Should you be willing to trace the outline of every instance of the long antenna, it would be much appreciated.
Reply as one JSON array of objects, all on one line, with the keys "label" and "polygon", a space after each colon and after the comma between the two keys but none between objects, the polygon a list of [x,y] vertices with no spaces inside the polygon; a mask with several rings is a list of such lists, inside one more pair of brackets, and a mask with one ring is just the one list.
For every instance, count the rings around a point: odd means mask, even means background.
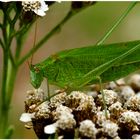
[{"label": "long antenna", "polygon": [[[34,48],[36,44],[37,32],[37,16],[35,14],[35,32],[34,37],[33,48]],[[34,53],[33,53],[31,57],[30,65],[31,64],[32,65]]]}]

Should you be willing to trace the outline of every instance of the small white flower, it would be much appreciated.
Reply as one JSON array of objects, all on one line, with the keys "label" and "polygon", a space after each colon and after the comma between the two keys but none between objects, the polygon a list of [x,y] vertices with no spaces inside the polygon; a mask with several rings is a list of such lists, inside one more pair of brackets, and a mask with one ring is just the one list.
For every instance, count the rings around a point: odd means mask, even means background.
[{"label": "small white flower", "polygon": [[80,123],[79,131],[81,135],[81,136],[95,139],[96,137],[96,133],[97,135],[98,131],[96,128],[94,123],[90,120],[85,120],[81,122]]},{"label": "small white flower", "polygon": [[38,15],[41,16],[45,16],[46,15],[45,11],[47,11],[49,9],[44,0],[39,0],[41,1],[26,1],[22,2],[23,10],[27,12],[28,11],[32,11]]},{"label": "small white flower", "polygon": [[44,127],[44,133],[48,134],[52,134],[56,132],[57,127],[57,123],[53,123],[53,124],[48,125]]},{"label": "small white flower", "polygon": [[44,12],[49,10],[48,5],[45,4],[45,1],[40,1],[40,8],[39,9],[35,9],[33,10],[37,15],[41,16],[45,16],[47,14]]},{"label": "small white flower", "polygon": [[23,123],[31,122],[33,117],[34,117],[34,113],[22,113],[21,118],[20,116],[20,121],[25,122]]},{"label": "small white flower", "polygon": [[119,128],[117,124],[109,120],[106,120],[103,124],[103,128],[102,129],[103,133],[104,133],[112,138],[116,138],[114,137],[118,136],[118,132],[117,132]]}]

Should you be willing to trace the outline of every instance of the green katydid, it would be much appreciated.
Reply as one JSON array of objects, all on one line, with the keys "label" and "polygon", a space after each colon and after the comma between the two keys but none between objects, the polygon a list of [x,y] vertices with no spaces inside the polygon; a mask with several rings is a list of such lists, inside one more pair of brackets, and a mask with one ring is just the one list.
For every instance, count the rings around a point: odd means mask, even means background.
[{"label": "green katydid", "polygon": [[118,79],[127,75],[139,69],[140,69],[140,41],[132,41],[134,42],[119,43],[106,45],[94,46],[79,48],[68,50],[63,51],[51,56],[42,62],[35,65],[31,65],[30,68],[31,83],[35,88],[39,88],[44,78],[47,78],[49,84],[57,85],[58,86],[64,88],[66,87],[72,89],[78,89],[84,86],[92,84],[99,82],[99,77],[101,77],[102,81],[105,82],[112,81]]},{"label": "green katydid", "polygon": [[[99,82],[100,82],[102,96],[104,105],[105,112],[106,118],[107,116],[107,108],[105,99],[104,94],[102,88],[101,81],[106,82],[115,80],[125,76],[132,72],[137,71],[140,67],[139,65],[140,63],[139,55],[140,51],[140,41],[135,41],[133,42],[121,43],[106,45],[93,46],[82,48],[73,49],[60,52],[56,54],[51,56],[47,59],[39,64],[33,65],[30,66],[30,71],[31,81],[32,85],[36,88],[39,88],[44,78],[46,78],[49,84],[57,85],[58,86],[63,88],[67,88],[71,90],[79,89],[84,86]],[[132,4],[120,18],[118,22],[112,27],[108,34],[104,37],[102,41],[109,36],[109,35],[122,20],[129,12],[131,9],[137,3],[133,4]],[[48,94],[49,96],[49,91]]]}]

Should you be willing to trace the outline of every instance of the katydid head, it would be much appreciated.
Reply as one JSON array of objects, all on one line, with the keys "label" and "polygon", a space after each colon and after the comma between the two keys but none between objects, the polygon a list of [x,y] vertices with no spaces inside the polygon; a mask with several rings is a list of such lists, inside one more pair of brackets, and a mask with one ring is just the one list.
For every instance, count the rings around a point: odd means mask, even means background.
[{"label": "katydid head", "polygon": [[[28,61],[28,63],[30,70],[30,77],[32,86],[37,89],[38,88],[39,88],[43,80],[43,75],[42,71],[38,66],[34,65],[32,65],[33,59],[34,52],[33,54],[32,52],[31,60],[30,64]],[[33,47],[35,47],[37,34],[37,20],[36,18],[35,31],[34,38]]]},{"label": "katydid head", "polygon": [[37,89],[38,88],[39,88],[43,80],[43,74],[41,70],[36,66],[35,65],[31,65],[30,68],[30,75],[31,83],[33,86],[33,87]]}]

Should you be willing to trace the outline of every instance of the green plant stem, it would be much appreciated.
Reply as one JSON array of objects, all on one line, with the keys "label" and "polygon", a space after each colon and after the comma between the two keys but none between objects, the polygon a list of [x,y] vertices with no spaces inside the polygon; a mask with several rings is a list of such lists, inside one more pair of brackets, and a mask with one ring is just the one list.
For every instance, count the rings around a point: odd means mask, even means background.
[{"label": "green plant stem", "polygon": [[0,116],[1,122],[1,129],[2,137],[3,137],[5,130],[5,125],[6,127],[5,123],[7,120],[6,121],[7,117],[7,110],[6,99],[6,95],[5,97],[6,93],[6,86],[7,80],[8,66],[8,54],[9,56],[8,52],[9,53],[8,51],[4,51],[3,58],[3,73],[2,84],[1,95],[2,93],[1,102],[1,112]]},{"label": "green plant stem", "polygon": [[7,83],[8,79],[9,63],[7,62],[13,57],[10,57],[10,49],[12,38],[10,38],[10,36],[12,29],[10,27],[9,19],[7,19],[7,14],[9,13],[5,14],[4,13],[3,26],[2,31],[4,43],[3,41],[3,74],[2,81],[1,98],[1,104],[0,108],[1,106],[0,118],[1,122],[0,125],[0,129],[1,135],[0,133],[0,138],[4,138],[4,136],[5,136],[8,125],[8,120],[9,106],[11,105],[7,104],[7,95],[8,87]]},{"label": "green plant stem", "polygon": [[103,37],[103,38],[100,39],[96,44],[96,45],[100,45],[104,43],[104,42],[111,34],[116,28],[123,20],[133,8],[137,3],[138,2],[131,2],[131,3],[126,10],[120,17],[117,21],[116,23],[115,21],[115,23],[108,31]]},{"label": "green plant stem", "polygon": [[[2,32],[4,38],[4,42],[3,46],[4,44],[3,49],[3,72],[2,76],[3,74],[2,81],[2,87],[1,92],[2,96],[1,100],[1,104],[2,110],[1,108],[2,113],[5,111],[6,103],[6,96],[5,98],[6,92],[6,86],[7,80],[8,66],[8,62],[9,52],[8,47],[8,43],[7,39],[8,41],[7,29],[6,31],[7,27],[8,23],[7,25],[6,15],[4,15],[3,24],[4,26]],[[1,114],[2,117],[3,114]]]},{"label": "green plant stem", "polygon": [[4,45],[1,39],[0,40],[0,44],[3,49],[4,49]]},{"label": "green plant stem", "polygon": [[[17,73],[17,69],[18,71],[17,67],[8,63],[6,67],[7,69],[7,73],[8,73],[9,70],[9,74],[7,74],[6,73],[6,79],[8,79],[4,82],[7,82],[3,84],[5,84],[4,88],[3,87],[1,88],[5,89],[2,93],[6,93],[4,94],[3,94],[4,102],[2,102],[2,109],[1,114],[2,112],[0,119],[1,117],[1,131],[3,135],[0,137],[5,138],[5,135],[8,128],[8,117],[10,106],[13,91],[16,77]],[[10,65],[11,65],[11,70],[10,68],[9,64]]]},{"label": "green plant stem", "polygon": [[8,79],[8,84],[6,85],[8,85],[7,89],[7,93],[6,100],[7,98],[6,102],[9,109],[10,106],[12,97],[13,93],[12,95],[14,88],[15,82],[18,69],[18,67],[17,67],[13,65],[12,65],[10,70],[8,71],[10,71]]},{"label": "green plant stem", "polygon": [[0,22],[0,28],[3,28],[3,26]]}]

